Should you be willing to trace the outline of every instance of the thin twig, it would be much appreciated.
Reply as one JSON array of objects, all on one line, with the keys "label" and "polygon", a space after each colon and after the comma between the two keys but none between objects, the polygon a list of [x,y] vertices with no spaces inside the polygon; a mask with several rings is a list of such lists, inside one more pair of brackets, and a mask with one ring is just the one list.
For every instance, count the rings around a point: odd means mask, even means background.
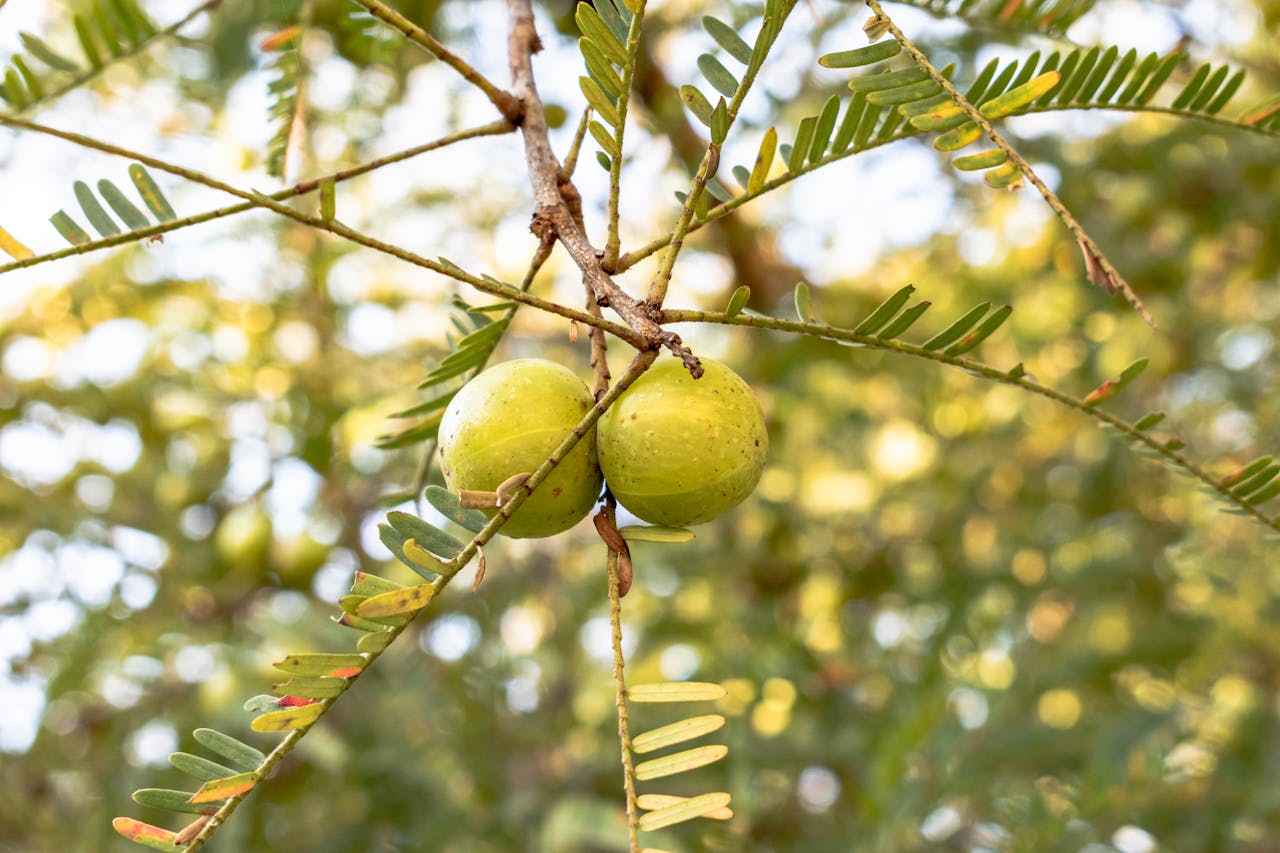
[{"label": "thin twig", "polygon": [[1037,382],[1028,375],[1017,376],[963,356],[954,356],[897,340],[880,338],[825,324],[793,321],[756,314],[728,314],[693,310],[664,310],[663,323],[696,322],[743,326],[802,334],[838,342],[859,344],[868,347],[921,358],[955,367],[983,378],[1018,387],[1048,399],[1115,428],[1133,441],[1141,444],[1197,479],[1223,499],[1271,529],[1280,531],[1280,516],[1270,518],[1254,502],[1231,492],[1230,485],[1214,477],[1184,454],[1121,418],[1083,400]]},{"label": "thin twig", "polygon": [[1053,211],[1077,240],[1082,250],[1089,279],[1111,293],[1119,292],[1150,326],[1155,327],[1155,321],[1137,294],[1106,257],[1096,243],[1056,195],[1033,170],[1030,165],[979,110],[976,106],[969,102],[954,84],[946,78],[884,12],[879,0],[864,0],[869,7],[912,58],[954,101],[998,148],[1016,165],[1031,184],[1037,189]]},{"label": "thin twig", "polygon": [[377,18],[401,33],[412,42],[424,48],[431,54],[454,69],[466,80],[481,90],[507,120],[518,125],[521,120],[522,108],[520,102],[510,93],[495,85],[463,59],[455,54],[425,30],[379,0],[354,0]]},{"label": "thin twig", "polygon": [[615,704],[617,712],[621,759],[623,767],[630,853],[641,853],[638,833],[638,810],[629,729],[624,671],[625,659],[622,642],[620,580],[618,571],[619,552],[609,549],[607,558],[608,588],[613,658],[613,676],[615,684]]},{"label": "thin twig", "polygon": [[[506,134],[515,130],[515,126],[504,119],[462,131],[327,175],[299,182],[290,187],[270,194],[270,198],[281,201],[304,195],[317,190],[321,183],[330,182],[339,183],[388,165],[465,140],[488,135]],[[262,207],[256,200],[225,207],[100,239],[1,265],[0,274],[19,268],[28,267],[70,256],[140,241],[189,226],[221,218]],[[9,123],[20,127],[24,125],[8,121],[0,114],[0,123]]]},{"label": "thin twig", "polygon": [[634,346],[643,347],[646,343],[635,330],[619,324],[597,318],[585,312],[534,296],[497,280],[471,274],[453,265],[429,259],[362,233],[338,221],[302,213],[262,193],[243,190],[197,171],[172,164],[154,157],[79,134],[64,131],[0,113],[0,124],[7,124],[53,136],[85,147],[134,160],[157,169],[245,199],[301,223],[315,227],[469,285],[485,293],[525,304],[593,326],[599,326]]},{"label": "thin twig", "polygon": [[575,171],[579,155],[585,138],[592,113],[591,108],[589,107],[584,110],[560,171],[562,180],[569,180]]}]

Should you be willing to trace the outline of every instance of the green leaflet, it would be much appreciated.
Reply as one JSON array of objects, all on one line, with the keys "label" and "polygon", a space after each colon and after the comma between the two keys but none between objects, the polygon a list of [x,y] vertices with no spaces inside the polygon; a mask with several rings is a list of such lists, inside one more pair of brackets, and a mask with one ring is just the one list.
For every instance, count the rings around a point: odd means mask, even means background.
[{"label": "green leaflet", "polygon": [[989,302],[975,306],[950,325],[923,344],[922,348],[927,351],[935,351],[951,345],[962,337],[985,316],[991,306]]},{"label": "green leaflet", "polygon": [[667,777],[702,767],[720,760],[728,753],[728,747],[723,745],[708,745],[687,750],[640,763],[635,766],[634,773],[636,779],[643,781]]},{"label": "green leaflet", "polygon": [[1007,155],[1002,149],[993,149],[976,154],[960,156],[953,159],[952,166],[961,171],[976,171],[1002,165],[1007,159]]},{"label": "green leaflet", "polygon": [[111,208],[130,230],[136,230],[148,227],[150,223],[139,209],[131,203],[122,191],[109,181],[104,179],[98,182],[99,193]]},{"label": "green leaflet", "polygon": [[91,225],[103,238],[121,234],[121,229],[109,215],[96,198],[86,183],[82,181],[76,181],[73,186],[75,195]]},{"label": "green leaflet", "polygon": [[750,288],[744,285],[735,289],[729,301],[725,310],[725,314],[730,317],[735,316],[740,313],[747,303],[751,294]]},{"label": "green leaflet", "polygon": [[197,742],[229,761],[233,767],[244,771],[256,769],[265,759],[265,754],[255,748],[219,731],[209,728],[198,728],[192,733]]},{"label": "green leaflet", "polygon": [[771,127],[765,132],[751,172],[747,188],[748,193],[753,194],[760,192],[768,177],[770,171],[777,146],[777,133],[775,128]]},{"label": "green leaflet", "polygon": [[692,85],[681,85],[679,90],[681,99],[689,110],[703,125],[710,126],[712,108],[710,103],[702,92]]},{"label": "green leaflet", "polygon": [[739,81],[720,61],[710,54],[703,54],[698,57],[697,62],[699,69],[710,84],[719,92],[727,98],[732,98],[738,89]]},{"label": "green leaflet", "polygon": [[897,291],[889,297],[875,309],[853,330],[856,335],[873,335],[883,327],[906,303],[915,291],[914,285],[908,284]]},{"label": "green leaflet", "polygon": [[748,65],[752,58],[752,49],[737,33],[731,26],[711,16],[703,16],[702,23],[704,28],[714,41],[734,59],[744,65]]},{"label": "green leaflet", "polygon": [[705,816],[709,813],[725,808],[731,801],[731,794],[723,792],[716,792],[689,798],[675,804],[649,812],[641,816],[638,823],[641,831],[654,831],[686,821]]},{"label": "green leaflet", "polygon": [[634,752],[643,754],[694,739],[719,729],[725,724],[725,717],[717,714],[689,718],[642,733],[633,737],[631,747]]},{"label": "green leaflet", "polygon": [[981,115],[990,120],[995,120],[1006,116],[1030,104],[1057,85],[1062,76],[1056,71],[1048,71],[1026,83],[1007,92],[999,97],[984,103],[980,109]]},{"label": "green leaflet", "polygon": [[824,67],[836,69],[860,67],[889,59],[901,52],[901,45],[895,40],[888,39],[862,48],[827,54],[819,58],[818,63]]},{"label": "green leaflet", "polygon": [[627,60],[625,48],[596,10],[588,3],[579,2],[575,11],[575,20],[582,35],[588,39],[616,65],[624,66]]}]

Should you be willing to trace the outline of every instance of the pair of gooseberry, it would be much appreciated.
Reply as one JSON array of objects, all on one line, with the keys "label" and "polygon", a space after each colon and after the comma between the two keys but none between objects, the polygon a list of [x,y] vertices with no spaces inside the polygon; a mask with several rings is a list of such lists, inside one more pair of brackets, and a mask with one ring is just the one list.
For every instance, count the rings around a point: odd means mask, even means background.
[{"label": "pair of gooseberry", "polygon": [[[657,362],[627,389],[566,457],[509,518],[501,532],[515,538],[546,537],[569,529],[584,517],[599,498],[603,478],[620,504],[642,520],[660,525],[681,527],[705,522],[738,504],[753,491],[764,465],[769,445],[762,412],[749,385],[721,363],[703,358],[704,375],[695,381],[677,358]],[[458,391],[446,409],[439,430],[443,473],[448,489],[492,492],[516,474],[534,471],[569,434],[595,402],[585,384],[568,368],[543,359],[512,360],[484,371]]]}]

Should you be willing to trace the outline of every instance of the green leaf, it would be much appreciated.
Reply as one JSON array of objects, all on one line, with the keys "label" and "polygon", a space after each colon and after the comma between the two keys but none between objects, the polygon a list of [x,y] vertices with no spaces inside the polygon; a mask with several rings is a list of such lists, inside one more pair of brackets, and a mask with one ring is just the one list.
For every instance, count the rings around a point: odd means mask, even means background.
[{"label": "green leaf", "polygon": [[1210,63],[1202,63],[1185,86],[1171,104],[1172,109],[1178,110],[1186,107],[1196,97],[1205,81],[1209,75],[1211,67]]},{"label": "green leaf", "polygon": [[1280,479],[1274,479],[1271,484],[1248,496],[1248,500],[1256,506],[1260,505],[1280,495]]},{"label": "green leaf", "polygon": [[897,291],[885,300],[853,330],[856,335],[873,335],[885,325],[906,303],[915,291],[914,285],[908,284]]},{"label": "green leaf", "polygon": [[990,302],[984,302],[971,309],[949,326],[925,342],[922,346],[926,351],[935,351],[951,345],[960,339],[986,315],[990,307]]},{"label": "green leaf", "polygon": [[422,609],[434,598],[436,591],[431,584],[421,584],[380,594],[367,599],[357,607],[356,614],[362,617],[371,619],[412,613]]},{"label": "green leaf", "polygon": [[974,171],[991,168],[1003,164],[1007,159],[1007,155],[1002,149],[993,149],[976,154],[959,156],[952,160],[952,166],[958,170],[965,171]]},{"label": "green leaf", "polygon": [[14,56],[11,60],[13,67],[18,71],[22,78],[33,99],[38,101],[44,97],[44,89],[41,81],[27,65],[22,56]]},{"label": "green leaf", "polygon": [[704,125],[709,126],[711,121],[711,106],[704,94],[694,86],[686,84],[681,86],[679,90],[682,101],[693,115]]},{"label": "green leaf", "polygon": [[994,188],[1001,188],[1021,186],[1018,182],[1022,179],[1022,173],[1020,167],[1015,163],[1010,161],[989,170],[983,176],[985,183]]},{"label": "green leaf", "polygon": [[836,132],[835,139],[832,144],[832,150],[836,153],[845,153],[852,142],[866,105],[865,96],[856,92],[851,99],[839,127]]},{"label": "green leaf", "polygon": [[397,511],[387,513],[388,522],[402,535],[413,540],[420,546],[435,554],[448,558],[455,557],[463,548],[463,543],[419,518],[408,513]]},{"label": "green leaf", "polygon": [[856,92],[870,93],[876,91],[886,90],[930,80],[928,72],[918,67],[914,67],[903,70],[863,76],[855,78],[848,83],[849,88]]},{"label": "green leaf", "polygon": [[932,303],[928,301],[924,301],[906,310],[876,336],[883,340],[890,340],[897,337],[909,329],[928,309]]},{"label": "green leaf", "polygon": [[750,288],[744,285],[736,288],[731,297],[725,310],[725,314],[730,317],[735,316],[740,313],[747,303],[751,294]]},{"label": "green leaf", "polygon": [[803,168],[816,127],[817,116],[808,116],[801,121],[797,131],[797,135],[794,143],[791,147],[788,159],[788,168],[793,174],[798,172]]},{"label": "green leaf", "polygon": [[457,495],[437,485],[430,485],[426,489],[424,494],[428,502],[439,512],[451,521],[460,525],[473,533],[479,533],[490,520],[481,511],[462,508]]},{"label": "green leaf", "polygon": [[1253,476],[1267,467],[1273,462],[1273,455],[1268,454],[1256,458],[1249,463],[1222,478],[1220,484],[1224,486],[1234,486]]},{"label": "green leaf", "polygon": [[198,804],[222,801],[248,792],[255,786],[259,778],[258,774],[254,772],[246,772],[207,782],[190,799],[191,804]]},{"label": "green leaf", "polygon": [[727,98],[731,98],[736,94],[739,84],[737,78],[717,59],[710,54],[703,53],[697,59],[698,68],[709,83],[719,92]]},{"label": "green leaf", "polygon": [[1148,430],[1155,426],[1164,420],[1166,416],[1164,412],[1153,412],[1145,415],[1134,424],[1135,429],[1142,431]]},{"label": "green leaf", "polygon": [[589,40],[584,38],[579,40],[579,48],[584,58],[587,69],[591,76],[601,87],[606,93],[615,98],[621,95],[624,89],[622,80],[599,47]]},{"label": "green leaf", "polygon": [[812,298],[809,285],[803,281],[798,281],[794,291],[794,301],[798,318],[803,322],[814,322],[815,316],[812,307]]},{"label": "green leaf", "polygon": [[76,181],[73,186],[75,195],[91,225],[103,238],[121,234],[121,229],[112,219],[93,194],[87,184],[82,181]]},{"label": "green leaf", "polygon": [[625,47],[592,6],[588,3],[580,2],[576,7],[575,20],[582,35],[591,40],[615,65],[624,66],[627,61]]},{"label": "green leaf", "polygon": [[1113,45],[1107,48],[1086,78],[1077,70],[1077,74],[1081,76],[1083,81],[1081,86],[1072,93],[1072,100],[1082,103],[1086,103],[1090,101],[1101,86],[1103,81],[1119,57],[1119,48]]},{"label": "green leaf", "polygon": [[289,731],[311,725],[323,712],[325,706],[319,702],[309,704],[285,708],[260,715],[252,720],[251,727],[254,731],[263,732],[278,732]]},{"label": "green leaf", "polygon": [[50,221],[58,232],[72,245],[81,245],[91,242],[92,239],[89,234],[64,211],[60,210],[51,217]]},{"label": "green leaf", "polygon": [[683,822],[697,818],[726,807],[731,801],[731,794],[723,792],[716,792],[685,799],[679,803],[652,811],[639,817],[638,826],[641,831],[654,831]]},{"label": "green leaf", "polygon": [[751,173],[747,188],[748,194],[755,194],[761,191],[768,178],[777,147],[777,133],[775,128],[770,127],[763,136]]},{"label": "green leaf", "polygon": [[[346,690],[347,683],[345,679],[325,677],[302,677],[294,678],[272,685],[272,693],[278,696],[295,696],[304,698],[317,699],[336,697]],[[245,769],[254,769],[259,765],[256,763]]]},{"label": "green leaf", "polygon": [[868,92],[866,96],[869,103],[877,105],[895,105],[913,102],[932,97],[941,92],[939,85],[931,79],[926,79],[909,85]]},{"label": "green leaf", "polygon": [[752,49],[738,34],[731,26],[711,16],[703,16],[702,25],[711,38],[735,60],[744,65],[748,65],[752,58]]},{"label": "green leaf", "polygon": [[588,103],[598,116],[614,128],[618,127],[620,123],[620,116],[613,102],[601,89],[598,83],[590,77],[584,76],[579,78],[580,88]]},{"label": "green leaf", "polygon": [[1062,77],[1058,71],[1049,71],[1005,93],[997,98],[988,101],[981,106],[980,113],[989,120],[995,120],[1011,114],[1027,106],[1056,86]]},{"label": "green leaf", "polygon": [[1160,87],[1167,80],[1182,58],[1182,52],[1174,51],[1161,60],[1153,72],[1148,82],[1136,99],[1138,105],[1144,105],[1152,99]]},{"label": "green leaf", "polygon": [[596,10],[602,19],[612,32],[617,40],[623,43],[626,39],[629,26],[629,15],[625,15],[624,11],[614,4],[613,0],[599,0],[595,4]]},{"label": "green leaf", "polygon": [[717,714],[689,718],[642,733],[632,738],[631,747],[633,752],[643,754],[697,738],[721,728],[725,723],[725,717]]},{"label": "green leaf", "polygon": [[945,351],[945,355],[954,356],[961,355],[974,349],[994,333],[1005,322],[1012,312],[1012,306],[1005,305],[998,309],[985,319],[976,330],[966,335]]},{"label": "green leaf", "polygon": [[124,195],[122,191],[108,180],[103,179],[98,182],[98,192],[131,231],[149,227],[150,223],[142,212]]},{"label": "green leaf", "polygon": [[591,134],[597,143],[604,152],[611,157],[617,157],[620,152],[618,148],[616,139],[601,123],[594,120],[590,122],[588,127]]},{"label": "green leaf", "polygon": [[205,782],[231,776],[237,772],[235,769],[222,765],[202,757],[183,752],[176,752],[169,755],[169,761],[172,766],[179,771]]},{"label": "green leaf", "polygon": [[357,650],[370,654],[376,654],[380,652],[388,646],[394,638],[391,633],[384,631],[383,632],[367,633],[361,636],[357,641]]},{"label": "green leaf", "polygon": [[819,64],[828,68],[852,68],[868,65],[889,59],[901,52],[901,44],[895,40],[889,39],[868,46],[851,50],[827,54],[819,58]]},{"label": "green leaf", "polygon": [[634,769],[634,775],[637,780],[644,781],[670,776],[696,769],[718,761],[728,753],[728,747],[723,745],[709,745],[688,750],[638,763]]},{"label": "green leaf", "polygon": [[[715,145],[721,145],[726,140],[730,125],[726,102],[721,96],[712,112],[709,123],[711,140]],[[710,182],[706,185],[709,192],[719,198],[714,188],[714,182]],[[728,200],[720,197],[721,201]]]},{"label": "green leaf", "polygon": [[981,70],[968,89],[964,94],[966,100],[973,104],[980,104],[994,75],[1000,64],[999,58],[990,60]]},{"label": "green leaf", "polygon": [[618,529],[621,536],[628,541],[636,541],[660,543],[683,543],[695,539],[695,534],[687,528],[650,525],[629,525]]},{"label": "green leaf", "polygon": [[303,676],[314,677],[323,676],[339,678],[351,677],[362,671],[367,662],[365,655],[350,653],[300,653],[289,655],[279,661],[272,664],[275,668],[294,676]]},{"label": "green leaf", "polygon": [[958,150],[978,140],[983,135],[981,130],[976,123],[968,122],[935,138],[933,146],[937,151],[948,152]]},{"label": "green leaf", "polygon": [[133,792],[132,799],[141,806],[183,813],[201,814],[211,807],[207,804],[192,804],[189,799],[194,796],[194,792],[155,788],[144,788]]},{"label": "green leaf", "polygon": [[50,46],[37,36],[31,33],[23,31],[18,34],[27,51],[52,69],[69,72],[79,71],[79,66],[73,61],[54,50]]},{"label": "green leaf", "polygon": [[1231,78],[1212,101],[1204,106],[1204,112],[1211,115],[1216,114],[1224,108],[1239,88],[1245,77],[1245,72],[1241,70],[1231,77]]},{"label": "green leaf", "polygon": [[241,770],[254,770],[265,760],[265,754],[255,748],[219,731],[209,728],[198,728],[193,731],[194,740],[229,761],[234,768]]},{"label": "green leaf", "polygon": [[634,702],[657,702],[661,703],[715,700],[724,697],[726,693],[725,689],[718,684],[706,682],[666,682],[635,685],[627,688],[627,699]]},{"label": "green leaf", "polygon": [[74,28],[82,50],[90,66],[96,69],[103,66],[102,56],[88,22],[84,16],[76,13],[73,17]]},{"label": "green leaf", "polygon": [[1251,476],[1241,481],[1231,489],[1232,493],[1242,497],[1247,497],[1252,493],[1266,486],[1280,474],[1280,464],[1270,464]]}]

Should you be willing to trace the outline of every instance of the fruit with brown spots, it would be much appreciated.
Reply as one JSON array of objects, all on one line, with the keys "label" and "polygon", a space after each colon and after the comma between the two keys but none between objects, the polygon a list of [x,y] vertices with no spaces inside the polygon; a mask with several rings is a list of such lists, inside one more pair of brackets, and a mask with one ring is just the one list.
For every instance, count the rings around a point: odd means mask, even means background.
[{"label": "fruit with brown spots", "polygon": [[[439,428],[442,468],[447,487],[454,492],[461,490],[493,491],[512,476],[536,470],[569,434],[595,401],[584,383],[569,369],[541,358],[507,361],[481,373],[458,392],[446,409]],[[600,493],[602,480],[596,454],[596,434],[592,429],[511,516],[500,532],[514,538],[534,538],[554,535],[572,527],[590,511]],[[485,510],[491,517],[497,510]]]},{"label": "fruit with brown spots", "polygon": [[753,491],[762,473],[768,450],[768,437],[761,409],[750,386],[728,367],[704,357],[704,376],[696,381],[678,359],[662,359],[634,383],[600,419],[597,430],[599,461],[609,488],[621,505],[643,520],[659,525],[686,526],[705,522],[737,505]]}]

